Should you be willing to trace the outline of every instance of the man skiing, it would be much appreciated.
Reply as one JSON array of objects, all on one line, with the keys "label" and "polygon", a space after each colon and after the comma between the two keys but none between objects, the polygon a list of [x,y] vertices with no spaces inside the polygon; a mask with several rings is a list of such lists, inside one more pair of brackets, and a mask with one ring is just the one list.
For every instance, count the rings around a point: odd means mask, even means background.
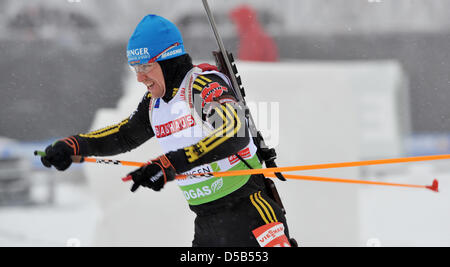
[{"label": "man skiing", "polygon": [[[93,132],[71,136],[58,141],[46,148],[46,155],[40,159],[47,168],[52,166],[61,171],[68,169],[72,162],[71,156],[108,156],[127,152],[139,146],[151,138],[157,138],[163,150],[164,154],[129,174],[133,181],[131,192],[135,191],[141,186],[159,191],[178,174],[184,174],[257,168],[262,166],[256,154],[257,149],[249,133],[247,122],[235,93],[227,76],[217,71],[216,67],[206,64],[193,66],[191,57],[185,51],[181,34],[175,25],[166,19],[156,15],[147,15],[138,24],[128,43],[127,52],[128,62],[135,70],[138,81],[146,85],[148,90],[132,115],[119,123]],[[270,196],[264,182],[265,177],[260,174],[228,177],[194,177],[177,181],[192,211],[196,214],[193,246],[289,246],[289,233],[284,214],[281,208]]]}]

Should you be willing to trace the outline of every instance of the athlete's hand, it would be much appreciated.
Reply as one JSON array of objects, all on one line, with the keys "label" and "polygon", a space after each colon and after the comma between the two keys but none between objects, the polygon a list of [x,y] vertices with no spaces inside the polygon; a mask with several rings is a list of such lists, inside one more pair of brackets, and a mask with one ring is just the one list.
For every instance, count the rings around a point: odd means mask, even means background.
[{"label": "athlete's hand", "polygon": [[134,183],[131,188],[131,192],[134,192],[141,186],[147,187],[152,189],[155,191],[160,191],[164,186],[166,182],[174,180],[176,175],[176,172],[170,161],[169,161],[165,155],[163,155],[151,161],[146,165],[129,174],[131,177]]},{"label": "athlete's hand", "polygon": [[57,141],[53,145],[49,145],[45,150],[45,156],[41,156],[41,161],[44,166],[50,168],[53,166],[59,171],[63,171],[70,167],[72,160],[71,156],[75,155],[76,150],[74,146],[73,142],[67,141],[68,137],[67,139]]}]

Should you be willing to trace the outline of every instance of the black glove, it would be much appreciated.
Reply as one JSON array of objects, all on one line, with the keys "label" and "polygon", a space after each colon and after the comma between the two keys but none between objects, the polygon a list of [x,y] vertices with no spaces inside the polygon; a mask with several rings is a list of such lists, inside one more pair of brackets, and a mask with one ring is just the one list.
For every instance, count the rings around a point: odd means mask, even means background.
[{"label": "black glove", "polygon": [[72,160],[71,156],[75,155],[76,151],[76,147],[73,140],[75,138],[71,137],[56,142],[52,145],[48,146],[45,150],[46,155],[41,157],[41,161],[43,165],[49,168],[53,165],[58,171],[63,171],[70,167]]},{"label": "black glove", "polygon": [[160,191],[164,186],[166,182],[174,180],[176,175],[176,171],[167,157],[163,155],[154,160],[151,161],[146,165],[129,174],[131,177],[134,183],[131,188],[131,192],[135,192],[141,185],[152,189],[155,191]]}]

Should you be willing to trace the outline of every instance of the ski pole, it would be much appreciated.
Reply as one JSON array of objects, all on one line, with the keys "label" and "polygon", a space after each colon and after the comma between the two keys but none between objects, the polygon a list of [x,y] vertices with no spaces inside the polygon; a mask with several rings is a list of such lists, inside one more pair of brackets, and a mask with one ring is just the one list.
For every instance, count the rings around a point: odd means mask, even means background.
[{"label": "ski pole", "polygon": [[[76,156],[71,156],[72,159],[74,163],[81,163],[86,162],[102,164],[113,165],[131,166],[140,167],[144,166],[146,163],[142,162],[126,161],[121,160],[105,159],[94,158],[90,157]],[[34,151],[34,155],[43,157],[47,154],[46,153],[42,151]]]},{"label": "ski pole", "polygon": [[[431,186],[420,185],[408,184],[403,184],[383,182],[371,181],[356,180],[336,178],[322,177],[313,176],[297,175],[284,174],[285,178],[289,179],[304,180],[314,181],[327,182],[343,183],[364,184],[373,185],[390,186],[403,187],[422,188],[429,189],[435,192],[439,192],[438,189],[438,182],[435,178]],[[273,174],[265,174],[266,177],[275,178],[277,177]]]},{"label": "ski pole", "polygon": [[[356,180],[339,178],[321,177],[315,176],[299,175],[295,175],[283,174],[285,178],[289,179],[300,180],[316,181],[323,182],[344,183],[359,184],[373,185],[386,186],[403,187],[418,188],[422,188],[431,190],[435,192],[439,192],[438,189],[438,180],[434,179],[432,185],[428,186],[424,185],[404,184],[384,182],[370,181]],[[276,174],[272,173],[265,173],[264,176],[270,178],[277,178]],[[132,180],[131,175],[121,179],[125,182]],[[175,179],[184,179],[178,175]]]},{"label": "ski pole", "polygon": [[221,172],[202,173],[198,173],[186,175],[178,175],[177,178],[180,179],[184,179],[190,176],[199,176],[210,175],[218,177],[233,176],[243,175],[262,174],[272,174],[276,172],[285,172],[298,171],[309,170],[328,169],[332,168],[353,167],[375,165],[387,164],[400,163],[413,162],[426,161],[437,160],[450,159],[450,154],[446,154],[442,155],[421,156],[413,157],[398,158],[388,159],[372,160],[349,162],[331,163],[308,165],[293,166],[287,167],[282,167],[259,169],[254,169],[240,170]]},{"label": "ski pole", "polygon": [[[177,179],[185,179],[189,176],[201,176],[210,175],[220,177],[259,174],[272,174],[276,172],[287,172],[294,171],[313,170],[334,168],[351,167],[374,165],[388,164],[412,162],[426,161],[437,160],[450,159],[450,154],[445,154],[441,155],[422,156],[388,159],[372,160],[349,162],[331,163],[308,165],[304,165],[284,167],[257,169],[238,170],[222,172],[197,173],[186,175],[177,175]],[[113,164],[127,166],[135,166],[140,167],[146,164],[145,162],[139,162],[105,159],[92,158],[79,156],[71,156],[75,163],[88,162],[106,164]],[[46,156],[45,152],[41,151],[35,151],[34,154],[38,156]]]}]

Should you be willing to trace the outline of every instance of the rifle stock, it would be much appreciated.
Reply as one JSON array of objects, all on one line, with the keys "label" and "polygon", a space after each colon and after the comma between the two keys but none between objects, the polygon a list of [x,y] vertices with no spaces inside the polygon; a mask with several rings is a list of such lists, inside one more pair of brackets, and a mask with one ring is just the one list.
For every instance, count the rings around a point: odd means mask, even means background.
[{"label": "rifle stock", "polygon": [[[244,106],[245,110],[245,116],[249,123],[249,129],[253,140],[257,148],[257,155],[260,161],[265,163],[266,167],[270,168],[273,167],[277,167],[275,160],[277,155],[274,148],[268,148],[260,131],[258,131],[251,116],[250,111],[246,104],[245,97],[245,90],[242,84],[241,78],[239,74],[232,54],[225,50],[225,52],[218,51],[213,51],[212,53],[214,57],[216,65],[220,72],[224,73],[231,81],[235,80],[236,86],[234,84],[235,90],[240,91],[236,93],[240,99],[238,101],[242,102]],[[280,173],[275,173],[275,174],[279,180],[286,181],[286,178]],[[227,66],[226,61],[224,56],[224,52],[227,56],[228,61],[231,68],[231,73],[229,68],[225,67]]]}]

